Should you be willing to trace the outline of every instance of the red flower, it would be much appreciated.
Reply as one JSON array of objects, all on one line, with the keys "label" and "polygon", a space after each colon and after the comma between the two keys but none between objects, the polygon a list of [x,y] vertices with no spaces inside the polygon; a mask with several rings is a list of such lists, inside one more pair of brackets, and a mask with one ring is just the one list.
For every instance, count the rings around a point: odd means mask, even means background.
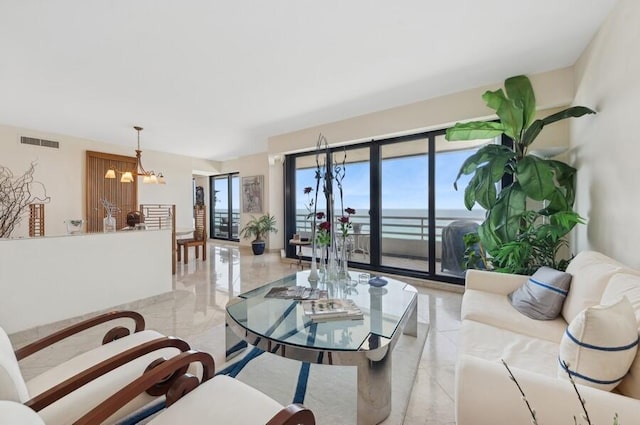
[{"label": "red flower", "polygon": [[305,187],[304,190],[304,194],[308,194],[312,192],[313,188],[312,190],[312,187]]},{"label": "red flower", "polygon": [[345,224],[349,223],[350,220],[348,216],[343,216],[338,219],[338,220],[340,223]]},{"label": "red flower", "polygon": [[326,232],[330,231],[331,225],[331,223],[327,221],[326,221],[319,224],[319,229],[321,230],[328,231]]},{"label": "red flower", "polygon": [[352,208],[349,207],[345,209],[345,212],[350,215],[352,215],[356,213],[356,210]]},{"label": "red flower", "polygon": [[325,213],[323,212],[319,212],[316,214],[316,218],[320,220],[324,219],[325,215]]}]

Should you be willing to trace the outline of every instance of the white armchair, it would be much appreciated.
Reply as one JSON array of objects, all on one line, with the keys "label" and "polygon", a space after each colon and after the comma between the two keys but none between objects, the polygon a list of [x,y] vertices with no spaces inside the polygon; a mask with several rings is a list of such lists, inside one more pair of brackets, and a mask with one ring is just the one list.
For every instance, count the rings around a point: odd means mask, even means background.
[{"label": "white armchair", "polygon": [[[141,375],[153,361],[159,358],[170,358],[191,348],[187,343],[179,339],[168,337],[151,330],[144,330],[144,319],[138,313],[123,311],[103,314],[64,329],[15,351],[6,333],[0,327],[0,399],[22,403],[38,413],[48,425],[70,424],[126,384]],[[99,324],[122,318],[129,318],[135,321],[135,331],[131,335],[126,327],[116,327],[109,331],[103,340],[103,345],[83,353],[44,372],[28,381],[24,379],[19,364],[20,360],[70,336]],[[147,394],[140,395],[117,414],[118,418],[124,416],[146,404],[156,397],[165,393],[167,388],[159,387]]]}]

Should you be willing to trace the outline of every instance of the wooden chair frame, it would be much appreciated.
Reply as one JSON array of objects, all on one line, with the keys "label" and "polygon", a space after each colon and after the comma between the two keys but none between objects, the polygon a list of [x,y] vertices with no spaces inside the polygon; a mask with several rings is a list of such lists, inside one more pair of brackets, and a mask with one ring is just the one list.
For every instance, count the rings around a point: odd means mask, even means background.
[{"label": "wooden chair frame", "polygon": [[[36,411],[41,410],[81,387],[111,371],[137,358],[160,349],[170,347],[178,348],[182,353],[187,351],[191,348],[185,341],[172,337],[162,337],[138,345],[111,357],[85,370],[39,394],[24,404]],[[15,354],[18,361],[23,359],[66,338],[93,327],[119,318],[132,318],[135,324],[134,332],[144,331],[145,323],[144,318],[139,313],[131,311],[115,311],[96,316],[63,329],[16,350]],[[102,343],[105,344],[117,339],[127,336],[131,333],[126,327],[116,326],[107,332],[104,337]],[[170,382],[160,389],[156,388],[156,394],[167,392]]]},{"label": "wooden chair frame", "polygon": [[[183,370],[192,363],[197,362],[203,366],[203,376],[201,380],[191,375],[184,374],[173,380],[171,386],[167,392],[166,400],[167,408],[184,396],[196,389],[198,385],[212,378],[215,372],[215,363],[213,357],[207,353],[196,351],[187,351],[161,363],[156,366],[93,409],[80,419],[73,425],[95,425],[103,422],[123,406],[143,392],[163,381],[178,370]],[[291,404],[286,406],[267,422],[267,425],[315,425],[315,419],[313,413],[308,409],[298,404]],[[251,406],[243,406],[248,409]],[[243,408],[242,404],[239,408]]]}]

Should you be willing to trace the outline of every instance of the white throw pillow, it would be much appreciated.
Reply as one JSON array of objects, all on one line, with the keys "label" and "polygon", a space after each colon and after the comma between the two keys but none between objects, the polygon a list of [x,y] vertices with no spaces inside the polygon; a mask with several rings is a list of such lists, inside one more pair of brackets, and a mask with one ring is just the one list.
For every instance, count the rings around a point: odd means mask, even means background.
[{"label": "white throw pillow", "polygon": [[[640,331],[640,276],[633,274],[620,273],[613,276],[604,292],[601,300],[601,304],[610,304],[616,301],[623,296],[629,299],[634,310],[636,318],[636,325]],[[629,372],[616,389],[622,394],[633,398],[640,399],[640,350],[637,351],[635,359],[630,367]]]},{"label": "white throw pillow", "polygon": [[565,364],[576,382],[584,385],[609,391],[616,387],[627,373],[636,353],[638,344],[638,330],[633,310],[628,298],[624,297],[614,304],[606,306],[599,305],[587,308],[580,312],[569,325],[560,343],[558,377],[568,380]]}]

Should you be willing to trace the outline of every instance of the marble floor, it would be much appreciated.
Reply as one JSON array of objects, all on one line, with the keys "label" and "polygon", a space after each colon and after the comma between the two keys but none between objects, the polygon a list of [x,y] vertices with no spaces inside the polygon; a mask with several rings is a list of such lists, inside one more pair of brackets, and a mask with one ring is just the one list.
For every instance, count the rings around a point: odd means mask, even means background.
[{"label": "marble floor", "polygon": [[[174,280],[174,292],[120,307],[137,310],[144,315],[148,328],[185,339],[194,348],[210,352],[218,362],[223,363],[224,347],[223,332],[210,332],[224,323],[224,308],[228,300],[238,294],[291,273],[296,266],[281,260],[280,253],[270,253],[260,256],[253,256],[249,249],[240,248],[236,245],[213,242],[208,245],[209,254],[206,262],[191,259],[189,265],[179,264]],[[455,292],[448,291],[445,286],[414,279],[402,278],[418,288],[418,321],[430,323],[430,331],[423,351],[404,423],[406,425],[441,425],[454,424],[454,370],[457,351],[457,341],[460,324],[461,288],[452,288]],[[89,348],[97,339],[96,334],[104,334],[104,328],[71,338],[61,347],[49,348],[20,362],[25,380],[38,374],[50,366]],[[18,347],[82,318],[39,327],[10,336],[14,346]]]}]

